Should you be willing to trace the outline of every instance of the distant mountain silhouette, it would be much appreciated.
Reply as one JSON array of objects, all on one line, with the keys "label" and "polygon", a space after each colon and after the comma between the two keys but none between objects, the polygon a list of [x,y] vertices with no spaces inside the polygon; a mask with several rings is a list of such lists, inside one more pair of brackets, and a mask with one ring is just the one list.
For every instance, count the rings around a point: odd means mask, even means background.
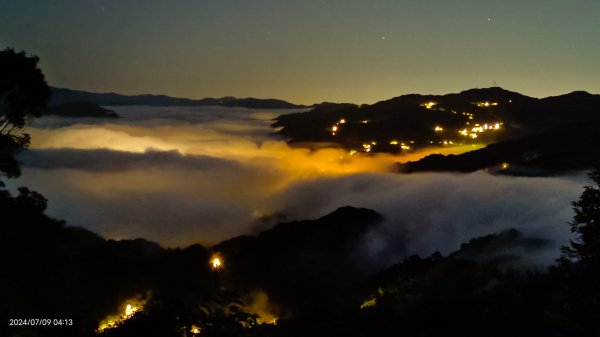
[{"label": "distant mountain silhouette", "polygon": [[472,89],[453,94],[441,95],[427,95],[411,94],[401,96],[369,105],[354,105],[348,104],[317,106],[312,111],[278,116],[272,127],[282,128],[276,133],[287,138],[293,143],[327,142],[351,150],[374,153],[379,152],[397,153],[425,147],[478,143],[492,143],[496,141],[515,139],[549,130],[564,125],[577,122],[598,122],[600,118],[600,96],[578,91],[565,95],[540,99],[530,97],[497,87],[479,89]]},{"label": "distant mountain silhouette", "polygon": [[83,117],[106,118],[117,118],[121,117],[118,114],[111,110],[103,108],[96,104],[88,102],[80,101],[75,102],[69,102],[55,105],[48,108],[44,111],[44,115],[53,115],[67,117]]},{"label": "distant mountain silhouette", "polygon": [[239,107],[269,109],[283,109],[306,108],[307,106],[290,103],[282,100],[272,99],[245,98],[241,99],[233,97],[194,99],[172,97],[164,95],[153,95],[149,94],[137,95],[123,95],[115,93],[97,93],[61,88],[52,88],[52,96],[49,105],[52,106],[67,103],[78,102],[82,101],[104,106],[133,105],[166,106],[218,106]]}]

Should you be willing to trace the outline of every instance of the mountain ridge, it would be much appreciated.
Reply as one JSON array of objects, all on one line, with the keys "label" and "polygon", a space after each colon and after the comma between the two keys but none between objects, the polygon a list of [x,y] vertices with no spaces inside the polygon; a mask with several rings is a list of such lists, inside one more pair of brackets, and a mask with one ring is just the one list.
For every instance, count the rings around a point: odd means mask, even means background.
[{"label": "mountain ridge", "polygon": [[396,154],[426,147],[447,146],[458,144],[490,143],[518,138],[550,130],[557,127],[571,123],[597,121],[600,117],[600,95],[592,94],[582,91],[574,91],[564,95],[541,98],[534,98],[498,87],[471,89],[444,95],[429,95],[411,94],[399,96],[370,105],[330,104],[326,106],[318,105],[309,111],[282,115],[276,118],[272,126],[279,129],[275,133],[287,138],[291,144],[307,144],[319,142],[333,143],[354,153],[360,152],[375,153],[379,152]]},{"label": "mountain ridge", "polygon": [[597,150],[600,146],[600,128],[597,124],[585,123],[575,123],[566,125],[549,131],[513,140],[497,142],[480,149],[456,155],[449,155],[433,154],[416,161],[402,163],[398,163],[398,170],[403,173],[428,172],[443,171],[467,173],[485,169],[492,173],[520,176],[545,176],[568,173],[570,171],[589,169],[600,165],[600,154]]},{"label": "mountain ridge", "polygon": [[242,98],[236,98],[231,96],[227,96],[219,98],[205,98],[199,99],[181,98],[164,95],[145,94],[135,95],[124,95],[112,92],[108,93],[99,93],[63,88],[52,87],[52,96],[48,106],[55,106],[60,104],[76,102],[87,102],[96,104],[102,106],[127,105],[173,106],[215,106],[238,107],[269,109],[297,109],[310,107],[305,105],[294,104],[283,100],[276,99]]}]

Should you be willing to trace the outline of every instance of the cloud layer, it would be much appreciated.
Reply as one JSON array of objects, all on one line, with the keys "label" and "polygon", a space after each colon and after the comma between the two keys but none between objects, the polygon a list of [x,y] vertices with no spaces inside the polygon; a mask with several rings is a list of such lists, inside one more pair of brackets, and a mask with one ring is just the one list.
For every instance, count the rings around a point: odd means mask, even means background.
[{"label": "cloud layer", "polygon": [[[13,186],[27,185],[49,197],[49,213],[74,225],[80,225],[112,238],[144,237],[171,246],[182,246],[197,242],[212,244],[232,236],[252,232],[261,219],[275,214],[277,219],[297,219],[316,218],[345,205],[372,208],[387,218],[385,227],[365,239],[366,254],[376,255],[385,252],[428,254],[436,250],[447,253],[471,238],[514,227],[532,236],[550,239],[553,244],[550,248],[558,254],[558,246],[565,243],[569,235],[567,223],[572,216],[570,202],[577,198],[585,181],[584,175],[555,178],[517,178],[493,176],[483,172],[464,175],[448,174],[426,174],[404,175],[391,173],[395,162],[415,159],[440,149],[423,151],[400,157],[387,155],[371,156],[351,156],[343,150],[330,148],[314,151],[289,147],[284,141],[271,138],[270,121],[277,113],[235,108],[201,108],[116,107],[116,112],[125,117],[119,121],[85,120],[47,118],[38,121],[31,130],[33,139],[32,150],[23,153],[20,158],[24,165],[22,178],[9,184]],[[407,250],[394,250],[395,238],[409,238]],[[448,148],[444,152],[462,152],[465,148]],[[549,254],[533,258],[550,262]]]}]

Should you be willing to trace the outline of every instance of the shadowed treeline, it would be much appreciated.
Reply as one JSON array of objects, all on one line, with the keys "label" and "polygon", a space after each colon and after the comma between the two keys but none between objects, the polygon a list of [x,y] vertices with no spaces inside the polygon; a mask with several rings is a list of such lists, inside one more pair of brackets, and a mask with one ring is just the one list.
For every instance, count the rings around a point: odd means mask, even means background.
[{"label": "shadowed treeline", "polygon": [[[3,192],[0,201],[5,219],[19,219],[5,222],[2,227],[2,289],[11,289],[2,293],[2,317],[45,317],[49,315],[73,318],[76,323],[71,327],[12,327],[7,330],[7,336],[70,336],[93,335],[100,321],[133,297],[146,296],[149,300],[141,312],[121,325],[102,334],[108,336],[184,336],[183,331],[192,326],[201,327],[207,336],[386,336],[397,333],[407,336],[459,335],[464,336],[594,336],[598,329],[597,254],[589,254],[583,263],[577,250],[567,255],[559,265],[546,272],[515,269],[521,256],[544,246],[546,241],[527,237],[513,230],[472,240],[458,251],[445,257],[438,253],[426,258],[413,256],[379,273],[367,272],[356,263],[358,243],[367,230],[381,221],[380,215],[368,210],[343,208],[321,219],[279,225],[256,236],[235,238],[212,248],[223,258],[224,266],[220,271],[209,270],[210,251],[198,245],[184,249],[166,250],[155,244],[141,239],[120,241],[106,240],[88,231],[68,226],[43,214],[45,199],[37,193],[22,188],[16,197]],[[245,310],[244,295],[256,289],[265,290],[280,309],[277,325],[257,324],[255,316]],[[587,247],[591,240],[586,242],[574,247]],[[579,203],[587,208],[587,200]]]},{"label": "shadowed treeline", "polygon": [[[169,315],[177,315],[177,310],[195,307],[213,300],[219,296],[217,277],[209,271],[209,252],[203,247],[197,244],[184,249],[166,250],[155,244],[142,239],[118,241],[106,240],[84,229],[66,226],[63,222],[52,219],[43,214],[46,201],[41,195],[23,188],[16,197],[3,190],[0,196],[0,205],[3,220],[0,238],[2,273],[1,282],[2,292],[0,304],[2,318],[71,318],[75,322],[74,327],[57,329],[57,333],[72,332],[76,334],[92,333],[104,317],[114,312],[130,298],[148,294],[151,298],[148,311],[170,305],[173,310]],[[49,328],[21,328],[20,334],[34,336]],[[154,328],[166,333],[175,327],[166,322],[159,322]],[[179,324],[186,324],[186,320],[182,318]]]}]

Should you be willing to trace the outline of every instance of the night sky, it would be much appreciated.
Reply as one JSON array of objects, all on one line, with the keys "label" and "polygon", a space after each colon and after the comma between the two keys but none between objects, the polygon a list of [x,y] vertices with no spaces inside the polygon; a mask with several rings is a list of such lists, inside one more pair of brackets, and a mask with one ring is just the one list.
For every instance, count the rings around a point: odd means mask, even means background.
[{"label": "night sky", "polygon": [[555,95],[577,90],[600,93],[600,0],[511,0],[499,1],[465,0],[461,1],[341,0],[301,1],[297,0],[107,1],[1,1],[0,5],[0,48],[13,47],[40,56],[42,68],[52,86],[92,91],[130,94],[151,93],[195,98],[231,95],[239,97],[281,98],[297,103],[312,103],[324,101],[343,101],[369,103],[408,93],[447,93],[477,87],[499,86],[536,97]]}]

